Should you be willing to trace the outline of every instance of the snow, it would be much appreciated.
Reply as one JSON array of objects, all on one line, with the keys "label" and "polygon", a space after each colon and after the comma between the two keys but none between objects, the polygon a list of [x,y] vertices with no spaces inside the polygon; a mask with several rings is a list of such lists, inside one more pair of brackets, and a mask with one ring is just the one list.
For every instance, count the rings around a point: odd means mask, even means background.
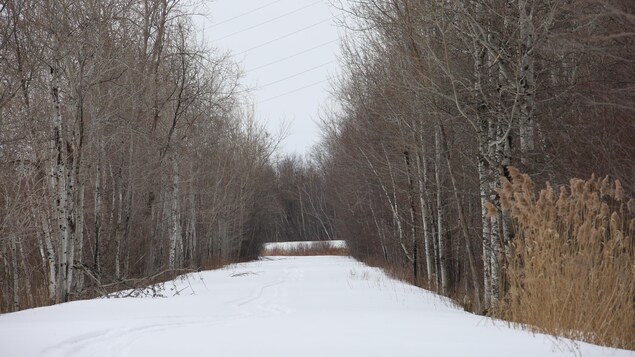
[{"label": "snow", "polygon": [[150,356],[154,357],[195,356],[321,356],[517,356],[635,356],[634,352],[599,347],[509,328],[505,323],[467,313],[455,307],[447,300],[428,292],[391,279],[377,269],[368,267],[348,257],[312,256],[306,257],[268,257],[255,262],[233,265],[224,269],[187,275],[166,285],[165,298],[129,298],[88,300],[0,315],[0,357],[45,356]]}]

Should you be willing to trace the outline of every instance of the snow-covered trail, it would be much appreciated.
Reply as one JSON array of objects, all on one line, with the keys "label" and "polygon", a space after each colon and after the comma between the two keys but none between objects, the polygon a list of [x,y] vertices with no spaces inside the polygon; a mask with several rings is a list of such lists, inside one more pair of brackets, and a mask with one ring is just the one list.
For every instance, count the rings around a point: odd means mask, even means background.
[{"label": "snow-covered trail", "polygon": [[365,356],[635,356],[633,351],[617,350],[568,341],[557,341],[553,338],[508,328],[504,323],[469,314],[452,306],[449,302],[430,293],[390,279],[377,269],[367,267],[347,257],[270,257],[256,262],[234,265],[225,269],[194,274],[170,284],[166,296],[180,290],[180,295],[166,298],[130,298],[81,301],[9,314],[0,315],[0,357],[56,356],[216,356]]}]

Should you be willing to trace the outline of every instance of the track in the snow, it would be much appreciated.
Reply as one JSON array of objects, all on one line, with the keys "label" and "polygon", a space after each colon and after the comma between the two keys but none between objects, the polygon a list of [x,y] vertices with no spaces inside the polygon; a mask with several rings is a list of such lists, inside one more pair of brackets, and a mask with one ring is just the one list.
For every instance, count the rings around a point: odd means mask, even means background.
[{"label": "track in the snow", "polygon": [[250,263],[234,265],[224,269],[195,274],[167,285],[176,291],[181,291],[180,295],[166,298],[130,298],[81,301],[0,316],[0,357],[40,356],[44,357],[129,356],[225,356],[229,357],[250,356],[479,356],[635,356],[633,352],[608,349],[510,329],[506,324],[466,313],[456,308],[447,300],[425,291],[390,279],[377,269],[364,266],[349,257],[273,257]]}]

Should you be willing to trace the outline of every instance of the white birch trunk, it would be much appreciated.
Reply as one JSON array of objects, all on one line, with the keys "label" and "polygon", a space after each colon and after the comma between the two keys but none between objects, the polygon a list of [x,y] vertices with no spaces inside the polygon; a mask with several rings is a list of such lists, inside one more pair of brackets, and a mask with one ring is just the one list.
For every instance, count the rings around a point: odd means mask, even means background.
[{"label": "white birch trunk", "polygon": [[490,237],[491,235],[491,224],[487,210],[487,204],[489,197],[489,185],[487,175],[487,165],[484,158],[480,157],[479,160],[479,179],[481,206],[482,238],[482,243],[483,257],[482,255],[483,267],[484,308],[489,309],[491,305],[492,293],[492,283],[491,278],[492,274],[491,259],[492,254]]},{"label": "white birch trunk", "polygon": [[193,184],[191,184],[190,191],[190,217],[188,223],[188,255],[190,260],[190,264],[194,267],[197,263],[195,261],[198,239],[197,232],[197,213],[196,196],[194,192]]},{"label": "white birch trunk", "polygon": [[[84,233],[84,213],[85,191],[85,186],[81,182],[78,194],[78,199],[76,213],[76,238],[75,240],[77,248],[77,252],[76,256],[79,265],[83,264]],[[84,280],[84,274],[79,274],[77,281],[76,280],[77,291],[83,290]]]},{"label": "white birch trunk", "polygon": [[447,252],[445,239],[444,235],[445,231],[444,222],[444,215],[442,191],[442,169],[445,165],[443,164],[444,158],[440,137],[440,126],[438,123],[435,127],[435,178],[437,189],[436,197],[437,201],[437,226],[439,257],[439,264],[441,284],[441,293],[446,295],[448,290]]},{"label": "white birch trunk", "polygon": [[[243,242],[245,211],[245,202],[247,198],[245,190],[245,183],[241,180],[239,194],[238,204],[239,208],[238,212],[238,220],[236,229],[237,241],[236,248],[234,251],[234,255],[230,256],[233,258],[238,258],[242,249]],[[244,177],[243,180],[247,180]]]},{"label": "white birch trunk", "polygon": [[[490,259],[491,281],[491,292],[490,307],[495,307],[497,306],[500,294],[500,260],[502,248],[502,245],[499,226],[499,214],[489,217],[490,223]],[[496,205],[496,192],[493,190],[496,188],[496,184],[490,181],[490,193],[489,202]]]},{"label": "white birch trunk", "polygon": [[123,197],[121,179],[122,181],[121,172],[119,168],[118,176],[114,178],[115,182],[115,188],[116,201],[116,205],[113,205],[113,210],[117,210],[117,215],[115,229],[115,279],[118,280],[121,278],[121,242],[122,238],[121,235],[123,211]]},{"label": "white birch trunk", "polygon": [[410,151],[406,149],[404,156],[406,166],[406,170],[409,187],[410,220],[411,230],[411,238],[413,247],[412,250],[412,264],[414,280],[415,284],[419,283],[418,282],[419,269],[418,264],[418,252],[416,222],[416,207],[414,182],[411,164]]},{"label": "white birch trunk", "polygon": [[304,204],[302,198],[302,192],[301,192],[299,183],[298,182],[297,187],[299,204],[300,204],[301,223],[302,229],[302,236],[303,240],[308,238],[307,236],[305,220]]},{"label": "white birch trunk", "polygon": [[97,273],[99,273],[101,269],[100,255],[101,243],[101,236],[102,230],[101,226],[102,222],[102,179],[103,173],[102,160],[104,148],[101,139],[99,139],[98,148],[95,178],[95,183],[93,195],[94,195],[94,234],[95,238],[94,259],[94,267]]},{"label": "white birch trunk", "polygon": [[16,235],[12,234],[9,239],[11,247],[11,267],[13,282],[13,311],[20,311],[20,290],[19,277],[18,264],[17,239]]},{"label": "white birch trunk", "polygon": [[[489,256],[491,293],[489,308],[497,307],[500,293],[500,267],[502,247],[499,214],[499,202],[498,195],[496,191],[499,185],[498,177],[502,174],[499,171],[503,165],[504,160],[504,151],[503,147],[507,144],[507,140],[501,141],[503,135],[499,120],[490,119],[488,122],[488,133],[486,141],[488,150],[486,154],[488,159],[492,162],[487,166],[486,177],[487,191],[487,202],[495,208],[497,212],[486,212],[489,223],[489,244],[490,252]],[[498,167],[491,167],[491,163],[497,163]]]},{"label": "white birch trunk", "polygon": [[419,150],[417,150],[417,165],[419,189],[419,197],[422,213],[421,217],[422,221],[424,240],[424,247],[426,259],[426,267],[428,286],[430,289],[432,286],[433,280],[435,280],[436,272],[433,255],[431,230],[430,211],[426,194],[428,188],[427,181],[427,162],[425,157],[426,152],[422,136],[422,132],[420,135]]},{"label": "white birch trunk", "polygon": [[128,276],[129,271],[130,253],[131,249],[130,248],[131,221],[131,213],[133,198],[133,191],[131,187],[128,187],[127,194],[127,201],[126,214],[124,234],[125,252],[125,256],[123,266],[123,275],[124,277]]},{"label": "white birch trunk", "polygon": [[[47,275],[48,269],[48,264],[45,250],[44,245],[44,240],[40,232],[39,231],[37,235],[38,253],[39,251],[42,267],[42,271],[44,275]],[[38,220],[36,215],[32,216],[34,223]]]},{"label": "white birch trunk", "polygon": [[179,204],[178,200],[179,196],[179,187],[178,164],[176,158],[172,158],[172,177],[170,197],[169,216],[170,225],[169,230],[169,251],[168,266],[170,270],[176,269],[177,259],[177,252],[179,241],[181,238],[181,229],[179,215]]},{"label": "white birch trunk", "polygon": [[41,218],[43,233],[43,237],[46,249],[46,254],[48,270],[48,294],[50,304],[57,302],[57,296],[57,266],[56,255],[52,241],[50,225],[47,217],[42,213]]},{"label": "white birch trunk", "polygon": [[66,291],[68,276],[69,238],[69,229],[68,196],[67,169],[66,165],[67,151],[63,121],[61,109],[61,103],[59,83],[60,79],[59,70],[52,67],[50,84],[51,90],[51,97],[53,109],[52,117],[53,135],[53,145],[55,157],[53,173],[54,209],[56,227],[55,232],[60,236],[60,252],[58,282],[57,286],[60,291],[59,295],[65,302],[68,298]]},{"label": "white birch trunk", "polygon": [[131,221],[132,209],[134,197],[134,192],[132,180],[132,168],[134,160],[134,138],[131,132],[130,134],[129,141],[130,145],[128,153],[128,178],[127,203],[126,222],[124,238],[126,246],[125,252],[126,250],[124,265],[124,276],[128,276],[129,273],[130,255],[131,250],[130,247]]},{"label": "white birch trunk", "polygon": [[534,53],[535,31],[532,19],[533,14],[527,0],[519,0],[518,5],[520,25],[520,47],[521,62],[519,88],[520,102],[520,123],[519,127],[520,137],[520,148],[522,153],[521,160],[523,164],[528,164],[527,154],[531,153],[534,149],[534,119],[533,121],[534,112],[535,76]]},{"label": "white birch trunk", "polygon": [[68,242],[65,254],[66,266],[64,289],[64,300],[67,301],[69,300],[72,288],[74,265],[75,239],[76,237],[76,222],[75,218],[76,206],[76,190],[77,178],[75,174],[75,153],[72,146],[69,151],[67,148],[67,187],[66,191],[67,215]]},{"label": "white birch trunk", "polygon": [[[6,301],[8,305],[7,308],[10,308],[10,304],[11,296],[10,298],[11,284],[10,279],[6,279],[6,281],[0,281],[0,294],[1,294],[0,298],[3,302]],[[9,261],[8,263],[6,249],[8,248],[6,244],[2,244],[4,245],[0,245],[0,257],[2,261],[3,265],[3,270],[6,274],[7,278],[10,273]]]},{"label": "white birch trunk", "polygon": [[387,152],[384,146],[383,148],[385,157],[388,168],[388,172],[390,177],[392,192],[392,201],[389,197],[389,201],[393,214],[393,218],[395,222],[397,229],[398,235],[398,239],[404,255],[409,262],[413,263],[414,259],[409,253],[407,248],[405,244],[405,235],[399,212],[399,209],[397,197],[397,187],[394,172]]}]

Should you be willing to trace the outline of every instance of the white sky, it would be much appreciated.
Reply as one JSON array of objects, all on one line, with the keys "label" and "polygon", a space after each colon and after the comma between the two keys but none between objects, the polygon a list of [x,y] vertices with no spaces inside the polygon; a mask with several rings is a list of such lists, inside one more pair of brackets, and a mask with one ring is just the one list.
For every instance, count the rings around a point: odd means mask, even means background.
[{"label": "white sky", "polygon": [[265,124],[271,135],[279,132],[283,122],[289,124],[289,133],[281,148],[282,153],[297,153],[304,156],[319,140],[320,134],[317,122],[319,110],[329,99],[329,80],[338,70],[339,41],[335,18],[337,10],[330,5],[328,0],[215,0],[206,3],[208,18],[200,18],[205,28],[203,35],[206,42],[222,50],[230,50],[245,72],[243,84],[253,89],[252,99],[255,104],[255,114],[258,121]]}]

